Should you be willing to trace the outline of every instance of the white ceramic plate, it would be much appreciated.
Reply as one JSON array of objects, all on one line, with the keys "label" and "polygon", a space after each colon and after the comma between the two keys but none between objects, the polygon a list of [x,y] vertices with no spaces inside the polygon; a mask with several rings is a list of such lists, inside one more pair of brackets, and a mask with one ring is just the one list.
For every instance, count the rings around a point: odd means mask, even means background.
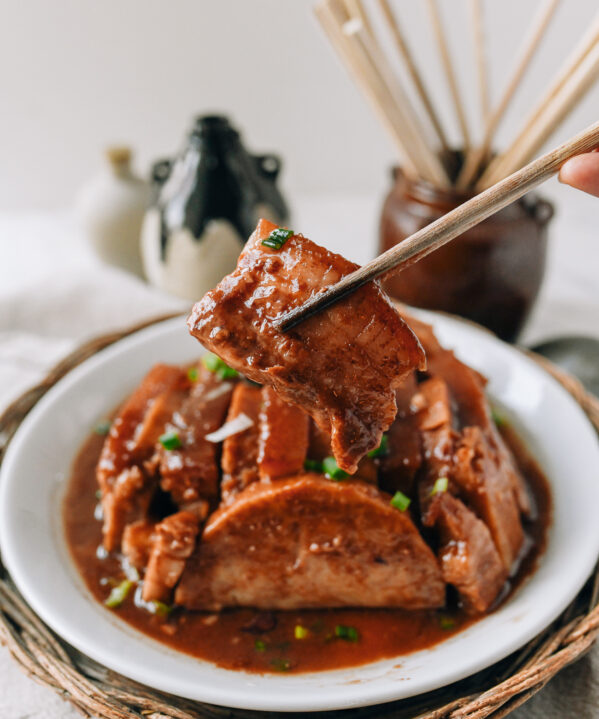
[{"label": "white ceramic plate", "polygon": [[490,379],[489,391],[520,429],[532,453],[539,461],[552,484],[555,512],[547,551],[533,577],[498,611],[431,649],[350,669],[294,675],[260,675],[226,670],[171,650],[131,628],[91,597],[70,559],[61,527],[61,501],[73,456],[96,421],[118,404],[156,361],[181,363],[199,356],[202,348],[188,335],[183,318],[166,321],[122,340],[82,364],[52,388],[30,413],[10,444],[0,475],[0,544],[4,560],[18,587],[35,611],[66,641],[104,665],[142,683],[184,697],[232,707],[276,711],[328,710],[360,706],[413,696],[458,680],[494,663],[523,645],[553,620],[579,591],[594,565],[599,551],[599,523],[596,515],[599,504],[599,449],[595,433],[575,401],[550,377],[520,353],[474,327],[446,317],[419,313],[425,319],[432,322],[441,342]]}]

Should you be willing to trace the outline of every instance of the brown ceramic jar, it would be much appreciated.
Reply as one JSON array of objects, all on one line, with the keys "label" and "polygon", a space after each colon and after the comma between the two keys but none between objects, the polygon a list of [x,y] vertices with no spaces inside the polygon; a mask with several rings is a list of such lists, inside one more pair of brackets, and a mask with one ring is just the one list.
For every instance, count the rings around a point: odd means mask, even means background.
[{"label": "brown ceramic jar", "polygon": [[[540,288],[544,272],[547,238],[547,224],[553,215],[553,205],[537,196],[529,194],[413,265],[396,274],[385,282],[384,287],[390,295],[410,305],[457,314],[486,326],[504,340],[515,342],[532,308]],[[380,251],[386,250],[467,200],[470,195],[439,189],[424,181],[408,179],[398,167],[393,170],[394,183],[384,203],[380,227]]]}]

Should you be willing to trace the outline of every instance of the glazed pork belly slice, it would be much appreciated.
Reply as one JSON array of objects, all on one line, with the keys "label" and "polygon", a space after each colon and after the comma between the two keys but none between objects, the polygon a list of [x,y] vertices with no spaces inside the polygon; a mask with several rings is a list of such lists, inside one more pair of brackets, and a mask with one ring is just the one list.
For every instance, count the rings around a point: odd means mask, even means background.
[{"label": "glazed pork belly slice", "polygon": [[120,546],[122,533],[126,524],[144,518],[155,489],[156,483],[143,467],[144,462],[150,457],[155,443],[162,432],[175,407],[181,403],[189,390],[189,385],[186,374],[180,367],[159,364],[152,368],[137,388],[117,413],[102,449],[96,472],[97,479],[102,493],[104,547],[109,551],[117,550]]},{"label": "glazed pork belly slice", "polygon": [[455,587],[458,591],[463,608],[469,613],[481,613],[488,609],[500,593],[508,574],[496,549],[487,526],[458,499],[446,492],[435,495],[430,510],[431,520],[439,530],[440,546],[438,553],[444,580]]},{"label": "glazed pork belly slice", "polygon": [[154,536],[156,523],[145,519],[133,522],[125,527],[122,538],[121,549],[129,564],[139,570],[143,570],[147,565]]},{"label": "glazed pork belly slice", "polygon": [[425,452],[424,470],[419,483],[419,494],[422,517],[424,525],[434,524],[431,508],[435,483],[439,478],[447,477],[449,491],[464,500],[488,528],[505,570],[509,572],[524,540],[519,510],[511,481],[500,458],[489,445],[480,427],[466,427],[460,433],[452,429],[452,413],[449,389],[444,379],[434,377],[420,384],[412,403],[420,409],[419,418]]},{"label": "glazed pork belly slice", "polygon": [[152,534],[149,557],[143,582],[142,597],[144,601],[159,601],[165,603],[170,603],[173,589],[179,580],[185,566],[185,562],[191,555],[195,547],[201,524],[208,511],[208,503],[202,503],[203,511],[199,512],[182,511],[168,516],[155,526]]},{"label": "glazed pork belly slice", "polygon": [[234,389],[226,420],[228,423],[243,413],[254,423],[243,431],[227,437],[223,442],[221,464],[223,475],[221,485],[221,503],[228,504],[244,489],[252,483],[259,480],[258,463],[258,447],[260,431],[259,420],[262,403],[262,395],[261,388],[245,382],[239,382]]},{"label": "glazed pork belly slice", "polygon": [[524,543],[524,534],[521,522],[519,509],[513,493],[513,487],[501,457],[491,445],[479,427],[465,427],[456,445],[453,479],[458,486],[460,495],[466,499],[471,507],[489,528],[506,570],[510,571]]},{"label": "glazed pork belly slice", "polygon": [[425,357],[420,343],[376,282],[369,283],[338,303],[285,334],[275,325],[278,318],[356,269],[356,265],[299,235],[291,236],[279,250],[261,244],[277,226],[261,219],[240,256],[236,270],[195,305],[188,321],[190,332],[206,346],[251,380],[273,387],[284,400],[302,408],[332,436],[332,451],[340,468],[351,473],[355,472],[359,460],[369,451],[379,446],[382,434],[391,424],[396,415],[395,390],[411,369],[425,367]]},{"label": "glazed pork belly slice", "polygon": [[292,609],[326,607],[398,607],[408,609],[437,608],[445,604],[445,586],[437,560],[418,532],[409,515],[391,506],[389,496],[359,480],[333,482],[317,474],[310,473],[269,483],[257,482],[245,489],[230,506],[222,507],[209,518],[201,539],[188,561],[175,593],[175,603],[190,609],[217,611],[225,607],[245,606],[269,609]]},{"label": "glazed pork belly slice", "polygon": [[413,318],[409,318],[410,323],[425,348],[429,373],[433,376],[442,376],[450,390],[458,427],[479,426],[483,432],[488,443],[499,459],[502,471],[512,486],[521,512],[527,516],[531,511],[531,502],[523,479],[508,448],[501,437],[492,418],[488,401],[485,392],[486,379],[480,374],[457,359],[453,352],[442,347],[434,335],[431,327]]},{"label": "glazed pork belly slice", "polygon": [[270,480],[303,472],[309,441],[309,416],[301,408],[284,401],[269,385],[261,389],[262,403],[259,419],[260,425],[258,460],[259,475],[262,480]]},{"label": "glazed pork belly slice", "polygon": [[167,433],[172,433],[178,438],[179,446],[169,450],[159,443],[156,446],[155,462],[158,466],[161,488],[170,494],[174,501],[180,509],[188,508],[199,500],[206,500],[213,504],[216,503],[219,488],[218,445],[205,439],[206,435],[218,429],[224,422],[234,386],[232,382],[220,380],[218,376],[204,367],[198,367],[198,379],[194,384],[188,397],[172,415],[165,429]]}]

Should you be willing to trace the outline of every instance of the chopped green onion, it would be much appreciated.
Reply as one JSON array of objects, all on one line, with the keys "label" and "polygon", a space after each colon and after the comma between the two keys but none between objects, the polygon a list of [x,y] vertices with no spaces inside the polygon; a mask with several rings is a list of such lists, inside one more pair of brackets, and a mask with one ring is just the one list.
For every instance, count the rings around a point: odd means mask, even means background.
[{"label": "chopped green onion", "polygon": [[296,625],[294,628],[294,635],[295,639],[306,639],[310,634],[310,630],[302,625]]},{"label": "chopped green onion", "polygon": [[108,597],[103,604],[110,608],[117,608],[124,602],[131,590],[134,584],[131,580],[125,579],[116,586],[113,587]]},{"label": "chopped green onion", "polygon": [[379,447],[368,452],[367,457],[371,458],[375,458],[387,455],[388,453],[388,436],[385,434],[383,434]]},{"label": "chopped green onion", "polygon": [[323,471],[323,464],[321,461],[317,460],[306,459],[304,462],[304,468],[306,471],[310,471],[322,473]]},{"label": "chopped green onion", "polygon": [[507,421],[503,415],[493,408],[491,411],[491,415],[494,422],[498,428],[506,425]]},{"label": "chopped green onion", "polygon": [[153,608],[153,614],[154,614],[160,617],[167,617],[171,612],[174,608],[162,602],[157,600],[152,600],[151,604]]},{"label": "chopped green onion", "polygon": [[444,630],[448,630],[454,628],[456,623],[455,620],[448,616],[442,615],[439,620],[440,627]]},{"label": "chopped green onion", "polygon": [[281,249],[287,240],[294,235],[294,231],[283,228],[276,228],[269,234],[267,238],[263,239],[261,244],[268,247],[278,250]]},{"label": "chopped green onion", "polygon": [[343,625],[335,625],[335,636],[338,638],[343,639],[347,641],[357,642],[359,639],[359,635],[358,631],[355,627]]},{"label": "chopped green onion", "polygon": [[443,493],[447,491],[448,487],[448,477],[439,477],[435,482],[429,496],[433,496],[439,493]]},{"label": "chopped green onion", "polygon": [[95,493],[95,496],[97,500],[101,500],[102,498],[102,492],[99,488]]},{"label": "chopped green onion", "polygon": [[335,481],[340,481],[348,477],[348,473],[343,470],[338,466],[336,461],[334,457],[326,457],[322,463],[322,468],[326,476],[331,479]]},{"label": "chopped green onion", "polygon": [[216,374],[221,380],[237,378],[239,373],[234,369],[230,367],[218,356],[212,353],[206,353],[201,359],[202,363],[206,369]]},{"label": "chopped green onion", "polygon": [[187,374],[188,379],[192,382],[196,382],[198,379],[198,371],[197,367],[193,366],[188,369]]},{"label": "chopped green onion", "polygon": [[278,659],[272,659],[270,663],[273,668],[281,672],[285,672],[289,670],[291,666],[290,660],[277,658]]},{"label": "chopped green onion", "polygon": [[397,491],[394,495],[390,502],[392,506],[401,511],[405,511],[409,507],[411,503],[411,499],[404,494],[400,491]]},{"label": "chopped green onion", "polygon": [[256,639],[254,643],[254,647],[256,651],[261,652],[267,651],[266,650],[266,644],[263,640],[259,639]]},{"label": "chopped green onion", "polygon": [[167,450],[174,450],[181,447],[182,443],[178,433],[175,431],[171,431],[165,433],[159,437],[159,441],[162,446]]},{"label": "chopped green onion", "polygon": [[95,425],[94,429],[94,433],[103,436],[107,435],[109,432],[112,424],[110,420],[102,420]]}]

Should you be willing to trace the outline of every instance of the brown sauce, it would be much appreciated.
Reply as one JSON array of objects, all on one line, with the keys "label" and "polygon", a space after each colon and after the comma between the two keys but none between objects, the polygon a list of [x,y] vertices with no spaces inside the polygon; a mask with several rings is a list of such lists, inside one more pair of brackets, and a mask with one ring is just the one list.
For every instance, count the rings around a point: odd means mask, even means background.
[{"label": "brown sauce", "polygon": [[[285,611],[266,613],[250,609],[237,609],[211,614],[174,609],[167,618],[157,616],[135,605],[135,594],[131,593],[120,607],[114,610],[122,620],[155,639],[175,649],[227,668],[261,673],[283,671],[297,672],[336,669],[404,655],[436,644],[482,618],[469,616],[454,606],[442,611],[419,611],[364,609]],[[88,438],[75,460],[63,507],[63,516],[67,542],[78,569],[94,597],[104,603],[110,592],[109,580],[120,580],[124,577],[118,557],[101,558],[98,554],[102,539],[101,522],[93,518],[97,502],[95,468],[104,438],[94,434]],[[532,520],[525,522],[528,543],[514,575],[507,584],[499,605],[533,572],[546,544],[547,530],[551,520],[551,497],[547,481],[538,466],[528,453],[512,428],[503,426],[500,431],[511,449],[528,484],[535,506]],[[352,627],[358,634],[344,639],[335,635],[337,627]],[[296,639],[296,631],[305,636]]]}]

